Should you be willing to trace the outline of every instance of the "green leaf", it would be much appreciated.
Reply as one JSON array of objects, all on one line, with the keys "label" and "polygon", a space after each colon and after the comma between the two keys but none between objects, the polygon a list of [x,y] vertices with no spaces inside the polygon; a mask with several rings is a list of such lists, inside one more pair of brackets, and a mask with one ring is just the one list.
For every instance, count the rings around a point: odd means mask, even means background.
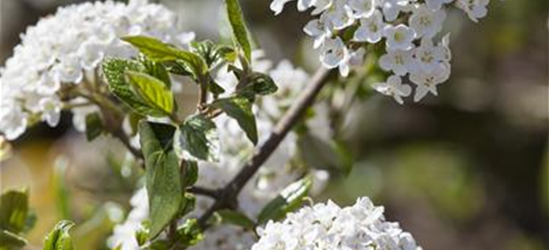
[{"label": "green leaf", "polygon": [[29,207],[28,200],[28,190],[8,190],[1,195],[0,200],[0,229],[10,231],[11,233],[18,234],[24,229],[26,222],[28,214]]},{"label": "green leaf", "polygon": [[103,124],[101,118],[101,117],[98,112],[93,113],[89,114],[86,117],[86,137],[88,141],[92,141],[103,133]]},{"label": "green leaf", "polygon": [[178,218],[180,218],[193,211],[196,205],[196,196],[190,193],[186,192],[183,196],[179,214],[178,213]]},{"label": "green leaf", "polygon": [[212,161],[218,161],[219,145],[219,140],[215,123],[207,119],[200,115],[194,115],[185,120],[185,121],[176,132],[174,142],[175,149],[179,157],[186,160],[195,161],[199,160]]},{"label": "green leaf", "polygon": [[218,63],[225,59],[225,56],[229,53],[234,52],[234,49],[228,46],[214,44],[211,40],[206,40],[204,41],[191,43],[192,51],[200,55],[205,61],[210,68],[214,66]]},{"label": "green leaf", "polygon": [[160,62],[169,61],[181,60],[190,66],[193,70],[196,75],[204,75],[208,69],[203,59],[198,55],[191,52],[179,49],[171,45],[162,42],[154,38],[143,36],[130,36],[122,38],[122,39],[137,48],[151,60]]},{"label": "green leaf", "polygon": [[208,90],[213,94],[215,98],[221,94],[225,92],[225,88],[224,90],[218,83],[213,80],[210,80],[209,82],[209,86]]},{"label": "green leaf", "polygon": [[199,171],[197,163],[194,161],[184,161],[183,168],[181,171],[183,172],[182,179],[182,184],[183,188],[189,187],[195,184],[198,178],[198,175]]},{"label": "green leaf", "polygon": [[244,54],[248,61],[251,62],[251,43],[248,36],[248,33],[241,8],[238,0],[225,0],[227,15],[233,31],[233,35],[235,39],[238,43],[244,52]]},{"label": "green leaf", "polygon": [[193,246],[195,245],[203,239],[202,231],[196,219],[187,219],[183,225],[178,228],[177,233],[177,242],[182,245],[186,247]]},{"label": "green leaf", "polygon": [[147,241],[150,229],[150,221],[146,220],[141,223],[140,223],[139,227],[135,232],[135,238],[139,246],[143,246]]},{"label": "green leaf", "polygon": [[73,250],[72,240],[69,231],[74,225],[74,222],[64,220],[59,222],[45,239],[44,250]]},{"label": "green leaf", "polygon": [[148,246],[142,249],[149,250],[169,250],[171,246],[171,243],[167,240],[162,239],[159,239],[155,240]]},{"label": "green leaf", "polygon": [[149,238],[152,239],[159,235],[178,213],[181,205],[182,197],[182,192],[181,179],[179,173],[179,160],[170,145],[167,138],[173,138],[173,134],[169,137],[173,130],[172,126],[149,123],[145,121],[141,121],[139,127],[139,132],[146,168],[146,176],[147,190],[149,198],[149,218],[151,222]]},{"label": "green leaf", "polygon": [[279,220],[285,217],[286,213],[293,211],[299,207],[303,199],[307,194],[312,184],[312,178],[308,176],[304,178],[291,184],[287,187],[276,197],[267,204],[262,210],[258,216],[258,220],[259,224],[263,224],[271,220]]},{"label": "green leaf", "polygon": [[143,99],[151,106],[155,108],[168,115],[172,113],[174,109],[174,99],[173,94],[169,88],[160,80],[149,75],[143,73],[132,71],[127,71],[126,74],[130,83],[133,87],[136,93]]},{"label": "green leaf", "polygon": [[239,94],[245,96],[249,99],[253,99],[257,95],[267,95],[274,94],[278,89],[278,88],[271,77],[265,74],[257,72],[253,72],[248,76],[248,80],[244,86],[239,86],[238,90]]},{"label": "green leaf", "polygon": [[240,212],[232,210],[226,209],[217,212],[217,213],[221,220],[221,223],[236,225],[246,229],[253,230],[255,227],[255,222],[248,217],[244,214]]},{"label": "green leaf", "polygon": [[25,239],[18,235],[6,230],[0,230],[0,249],[5,250],[11,250],[20,249],[25,246],[28,243]]},{"label": "green leaf", "polygon": [[165,114],[156,110],[148,105],[145,101],[135,94],[130,85],[126,80],[125,73],[128,70],[140,72],[144,71],[143,65],[135,61],[111,58],[110,59],[106,59],[102,66],[103,72],[107,81],[111,93],[132,109],[138,113],[147,116],[147,115],[154,116],[165,116]]},{"label": "green leaf", "polygon": [[170,73],[178,75],[186,76],[195,77],[193,71],[185,62],[180,60],[175,60],[177,61],[165,62],[166,66],[167,64],[167,69]]},{"label": "green leaf", "polygon": [[242,97],[234,97],[232,98],[225,98],[216,100],[212,105],[214,107],[222,110],[229,116],[235,119],[246,135],[253,144],[257,144],[258,139],[258,135],[255,118],[252,112],[252,106],[251,102],[247,99]]},{"label": "green leaf", "polygon": [[160,80],[165,84],[168,89],[170,89],[172,85],[170,76],[167,69],[166,68],[162,63],[153,61],[146,58],[143,58],[141,61],[145,68],[146,73]]}]

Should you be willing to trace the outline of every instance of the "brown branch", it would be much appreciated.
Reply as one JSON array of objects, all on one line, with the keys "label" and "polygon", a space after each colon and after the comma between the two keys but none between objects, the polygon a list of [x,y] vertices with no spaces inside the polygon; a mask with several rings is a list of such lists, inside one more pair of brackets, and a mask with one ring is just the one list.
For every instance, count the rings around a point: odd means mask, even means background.
[{"label": "brown branch", "polygon": [[316,97],[327,82],[328,70],[322,68],[317,71],[304,91],[299,95],[297,99],[290,108],[279,121],[268,139],[256,152],[251,159],[229,183],[223,188],[218,191],[218,197],[214,203],[199,219],[199,225],[205,230],[208,226],[207,222],[214,213],[220,209],[236,207],[237,197],[241,190],[259,169],[262,165],[271,155],[288,133],[298,122],[308,108],[312,106]]},{"label": "brown branch", "polygon": [[[144,157],[141,151],[132,146],[128,137],[122,130],[119,130],[111,132],[112,136],[113,136],[118,139],[137,160],[144,160]],[[144,164],[139,164],[142,165],[143,169],[145,168]]]},{"label": "brown branch", "polygon": [[218,190],[210,189],[202,187],[196,186],[191,186],[186,189],[186,192],[192,193],[198,195],[207,196],[211,198],[216,199],[219,197],[219,193]]}]

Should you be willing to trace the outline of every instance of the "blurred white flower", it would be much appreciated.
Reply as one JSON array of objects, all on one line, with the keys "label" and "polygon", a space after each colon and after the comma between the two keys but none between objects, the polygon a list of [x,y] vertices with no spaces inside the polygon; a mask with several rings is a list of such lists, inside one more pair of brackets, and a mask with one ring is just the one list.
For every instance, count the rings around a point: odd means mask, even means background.
[{"label": "blurred white flower", "polygon": [[439,46],[434,46],[432,40],[428,38],[421,39],[421,45],[413,50],[414,55],[416,60],[415,67],[423,71],[427,72],[431,72],[438,69],[438,64],[445,60],[445,52],[443,48]]},{"label": "blurred white flower", "polygon": [[438,63],[436,69],[430,72],[427,72],[421,69],[411,73],[410,75],[410,79],[413,83],[417,85],[414,97],[414,101],[417,102],[421,100],[427,93],[431,93],[436,96],[438,94],[437,90],[437,86],[448,80],[450,73],[450,64],[446,63]]},{"label": "blurred white flower", "polygon": [[385,83],[376,83],[372,86],[375,90],[384,95],[391,96],[400,104],[404,103],[402,97],[408,97],[411,93],[411,87],[408,85],[402,84],[402,79],[398,76],[390,76]]},{"label": "blurred white flower", "polygon": [[349,7],[354,11],[353,16],[353,17],[358,18],[367,18],[371,16],[375,12],[377,5],[378,0],[349,0],[348,3]]},{"label": "blurred white flower", "polygon": [[386,38],[386,46],[388,50],[398,50],[396,49],[405,50],[409,50],[414,47],[413,42],[416,37],[416,32],[411,28],[403,24],[400,24],[396,26],[386,26],[384,30],[384,34]]},{"label": "blurred white flower", "polygon": [[360,25],[356,31],[355,31],[353,40],[360,42],[376,43],[380,41],[383,36],[383,32],[386,24],[383,21],[383,17],[381,13],[377,9],[373,14],[366,18],[360,20]]},{"label": "blurred white flower", "polygon": [[399,76],[403,76],[407,74],[414,63],[412,56],[412,50],[405,51],[407,50],[390,50],[384,55],[380,56],[379,64],[381,68],[387,71],[392,71]]},{"label": "blurred white flower", "polygon": [[410,26],[416,33],[417,37],[424,37],[431,38],[435,36],[442,28],[443,21],[446,19],[446,15],[445,11],[441,9],[437,10],[433,10],[425,6],[421,5],[414,10],[412,15],[409,20]]},{"label": "blurred white flower", "polygon": [[487,13],[487,5],[489,4],[489,0],[456,0],[456,6],[464,11],[472,21],[477,22],[478,22],[478,19],[485,17]]}]

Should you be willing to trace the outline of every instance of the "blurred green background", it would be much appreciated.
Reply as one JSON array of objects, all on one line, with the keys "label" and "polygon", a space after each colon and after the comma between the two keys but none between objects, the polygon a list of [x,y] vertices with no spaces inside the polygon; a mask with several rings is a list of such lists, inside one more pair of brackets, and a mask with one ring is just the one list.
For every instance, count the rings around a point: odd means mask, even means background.
[{"label": "blurred green background", "polygon": [[[359,196],[370,196],[376,203],[385,205],[388,219],[400,221],[404,228],[412,232],[424,249],[467,250],[536,250],[549,249],[549,242],[548,85],[549,77],[548,0],[492,1],[488,17],[475,25],[459,11],[451,12],[446,23],[446,31],[451,33],[451,47],[454,53],[452,78],[438,89],[441,96],[428,98],[420,104],[409,103],[402,107],[390,99],[377,94],[363,100],[359,99],[346,111],[344,121],[337,133],[348,146],[354,157],[354,168],[348,177],[335,177],[319,199],[331,198],[342,204],[350,204]],[[118,204],[126,208],[136,180],[137,170],[123,162],[123,146],[105,138],[88,145],[83,136],[70,129],[70,117],[66,116],[60,127],[53,129],[43,125],[33,129],[13,144],[13,156],[0,166],[0,187],[27,186],[31,187],[31,204],[38,216],[37,226],[30,232],[30,241],[39,246],[43,236],[61,218],[71,218],[81,225],[75,231],[76,249],[101,249],[112,222],[122,216]],[[276,61],[286,58],[312,72],[318,65],[316,56],[301,29],[310,17],[295,11],[295,4],[289,4],[285,12],[275,17],[268,8],[269,0],[243,1],[248,23],[268,57]],[[77,2],[57,0],[0,0],[1,7],[0,58],[2,62],[12,54],[12,49],[19,41],[19,34],[41,17],[53,13],[57,6]],[[198,39],[215,38],[228,30],[220,15],[222,0],[166,0],[161,2],[180,14],[182,26],[197,33]],[[107,160],[102,159],[105,154],[111,155]]]}]

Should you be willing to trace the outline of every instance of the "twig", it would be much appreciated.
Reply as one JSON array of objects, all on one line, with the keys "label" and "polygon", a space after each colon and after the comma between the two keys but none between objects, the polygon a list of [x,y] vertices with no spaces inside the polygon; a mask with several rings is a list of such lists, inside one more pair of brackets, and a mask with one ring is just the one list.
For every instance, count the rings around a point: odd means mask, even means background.
[{"label": "twig", "polygon": [[186,192],[192,193],[197,195],[201,195],[210,197],[214,199],[216,199],[219,197],[219,193],[218,190],[210,189],[202,187],[195,186],[191,186],[186,189]]},{"label": "twig", "polygon": [[258,171],[261,166],[270,156],[275,150],[290,130],[294,127],[305,112],[314,102],[317,95],[327,82],[328,70],[321,68],[316,72],[311,81],[290,108],[279,121],[268,139],[256,152],[252,158],[228,184],[223,188],[219,190],[217,199],[211,207],[199,218],[198,223],[202,229],[206,229],[208,226],[207,222],[216,211],[226,208],[234,208],[238,194],[254,174]]}]

